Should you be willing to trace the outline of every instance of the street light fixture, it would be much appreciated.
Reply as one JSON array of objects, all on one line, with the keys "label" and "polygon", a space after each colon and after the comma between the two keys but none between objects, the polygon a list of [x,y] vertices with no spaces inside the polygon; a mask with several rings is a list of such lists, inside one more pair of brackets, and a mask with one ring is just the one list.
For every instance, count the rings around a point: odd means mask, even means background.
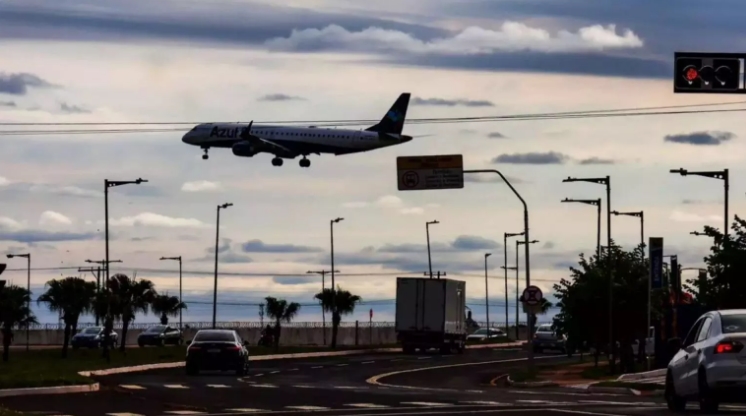
[{"label": "street light fixture", "polygon": [[[336,304],[336,294],[335,279],[334,256],[334,224],[340,222],[345,219],[341,217],[338,217],[330,221],[330,227],[331,265],[332,307],[332,323],[333,327],[337,315]],[[336,348],[336,339],[333,338],[332,343],[332,348]]]},{"label": "street light fixture", "polygon": [[597,222],[597,257],[600,257],[600,251],[601,243],[600,245],[601,237],[601,217],[602,201],[600,198],[596,199],[574,199],[566,198],[560,202],[565,203],[579,203],[596,206],[598,211]]},{"label": "street light fixture", "polygon": [[[175,257],[161,257],[160,259],[161,261],[166,260],[174,260],[179,262],[179,302],[182,303],[182,256]],[[181,332],[183,323],[182,316],[182,308],[179,308],[179,329]]]},{"label": "street light fixture", "polygon": [[627,216],[636,217],[640,218],[640,230],[641,244],[643,248],[643,259],[644,257],[644,249],[645,245],[644,236],[644,211],[634,212],[620,212],[615,210],[611,213],[616,216]]},{"label": "street light fixture", "polygon": [[486,322],[488,331],[487,335],[488,339],[490,334],[489,330],[490,328],[489,321],[489,314],[488,291],[488,258],[493,253],[485,253],[484,256],[485,283],[485,295],[486,317]]},{"label": "street light fixture", "polygon": [[433,277],[431,258],[430,240],[429,235],[429,225],[433,224],[439,224],[439,221],[435,220],[431,221],[426,222],[426,231],[427,243],[428,257],[429,269],[430,279],[434,278]]},{"label": "street light fixture", "polygon": [[212,322],[212,328],[216,330],[217,303],[217,296],[218,274],[218,263],[219,241],[220,210],[233,206],[233,203],[225,203],[221,205],[217,205],[216,233],[215,252],[214,279],[213,307]]},{"label": "street light fixture", "polygon": [[[7,258],[10,259],[15,258],[13,257],[26,258],[27,260],[27,288],[29,299],[27,306],[30,312],[31,307],[30,303],[31,299],[30,280],[31,256],[30,252],[25,254],[7,254]],[[29,327],[27,323],[26,328],[26,351],[29,351],[30,347],[30,336]]]},{"label": "street light fixture", "polygon": [[724,181],[724,229],[723,233],[724,235],[724,241],[728,241],[729,229],[729,219],[728,210],[729,200],[728,196],[729,192],[729,170],[725,169],[721,171],[691,171],[681,168],[679,169],[671,169],[669,173],[677,173],[682,176],[686,176],[690,175],[699,176],[722,180]]},{"label": "street light fixture", "polygon": [[119,186],[130,184],[138,184],[149,182],[141,178],[139,178],[133,181],[110,181],[107,179],[105,179],[105,244],[105,259],[106,261],[105,266],[106,274],[105,273],[107,285],[109,280],[109,227],[108,200],[108,196],[109,188]]},{"label": "street light fixture", "polygon": [[[508,270],[517,270],[518,265],[516,261],[516,267],[510,268],[507,267],[507,239],[513,237],[519,236],[523,236],[526,232],[521,232],[519,233],[504,233],[504,266],[502,267],[504,270],[505,299],[505,309],[506,331],[507,332],[509,318],[508,291]],[[516,325],[516,341],[518,338],[518,328]]]}]

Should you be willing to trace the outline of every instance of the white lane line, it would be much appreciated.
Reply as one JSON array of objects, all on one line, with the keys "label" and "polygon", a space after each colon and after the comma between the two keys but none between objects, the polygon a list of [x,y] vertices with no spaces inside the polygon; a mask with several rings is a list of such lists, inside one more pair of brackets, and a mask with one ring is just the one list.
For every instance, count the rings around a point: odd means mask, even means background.
[{"label": "white lane line", "polygon": [[308,411],[317,410],[329,410],[329,408],[328,407],[310,406],[286,406],[285,408],[291,409],[304,410],[310,410]]},{"label": "white lane line", "polygon": [[367,361],[365,362],[360,363],[362,364],[366,364],[375,363],[375,361]]},{"label": "white lane line", "polygon": [[296,371],[300,370],[297,368],[292,369],[286,370],[289,371]]},{"label": "white lane line", "polygon": [[273,371],[268,374],[276,374],[280,372],[281,371]]},{"label": "white lane line", "polygon": [[143,415],[132,413],[128,413],[124,412],[126,413],[108,413],[105,415],[110,416],[145,416]]},{"label": "white lane line", "polygon": [[323,366],[315,366],[310,368],[315,369],[323,368]]},{"label": "white lane line", "polygon": [[516,403],[537,404],[559,405],[574,404],[573,402],[561,402],[557,401],[541,400],[517,400]]},{"label": "white lane line", "polygon": [[393,359],[391,360],[389,361],[391,362],[401,361],[404,359]]},{"label": "white lane line", "polygon": [[164,411],[164,413],[179,415],[190,415],[205,414],[206,412],[195,411],[187,410],[176,410],[174,411]]},{"label": "white lane line", "polygon": [[578,403],[590,404],[613,405],[626,405],[643,406],[656,405],[660,405],[660,403],[652,402],[633,402],[611,401],[589,400],[579,400]]},{"label": "white lane line", "polygon": [[230,412],[246,413],[255,412],[260,412],[265,411],[261,409],[243,408],[234,408],[232,409],[225,409],[225,411]]},{"label": "white lane line", "polygon": [[[127,389],[136,390],[140,390],[145,389],[145,387],[137,385],[132,385],[120,384],[119,387]],[[120,415],[122,414],[118,414],[116,415]]]},{"label": "white lane line", "polygon": [[170,389],[187,389],[190,387],[180,384],[167,384],[163,386]]},{"label": "white lane line", "polygon": [[360,387],[352,386],[333,386],[333,388],[338,389],[356,389]]},{"label": "white lane line", "polygon": [[207,387],[214,388],[229,388],[232,386],[221,384],[207,384]]},{"label": "white lane line", "polygon": [[262,373],[258,373],[260,374],[256,374],[255,377],[259,377],[265,375]]},{"label": "white lane line", "polygon": [[490,401],[461,401],[458,403],[467,404],[481,405],[500,406],[506,406],[510,404],[505,403]]},{"label": "white lane line", "polygon": [[315,388],[315,386],[307,385],[295,385],[291,387],[300,388],[310,389]]},{"label": "white lane line", "polygon": [[277,386],[272,384],[253,384],[252,387],[267,388],[277,388]]},{"label": "white lane line", "polygon": [[370,403],[353,403],[351,404],[346,404],[343,406],[347,406],[361,408],[388,408],[389,406],[382,405]]},{"label": "white lane line", "polygon": [[441,407],[446,406],[452,406],[452,404],[445,403],[431,402],[401,402],[401,404],[411,405],[420,406],[431,406],[429,407],[437,406]]},{"label": "white lane line", "polygon": [[347,366],[350,364],[339,364],[336,366],[340,367]]},{"label": "white lane line", "polygon": [[418,360],[429,359],[433,357],[429,357],[425,356],[426,357],[418,357]]},{"label": "white lane line", "polygon": [[574,414],[578,414],[596,416],[624,416],[620,414],[602,413],[586,411],[573,410],[567,409],[546,409],[544,410],[548,411],[567,414],[567,413]]}]

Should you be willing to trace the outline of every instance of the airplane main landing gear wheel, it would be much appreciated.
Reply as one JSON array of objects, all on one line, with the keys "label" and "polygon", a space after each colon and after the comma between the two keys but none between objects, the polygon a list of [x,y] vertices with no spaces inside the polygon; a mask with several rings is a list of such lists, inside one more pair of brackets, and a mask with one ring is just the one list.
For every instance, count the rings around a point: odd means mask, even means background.
[{"label": "airplane main landing gear wheel", "polygon": [[275,166],[282,166],[283,164],[283,159],[277,157],[272,159],[272,165]]},{"label": "airplane main landing gear wheel", "polygon": [[208,151],[209,148],[203,148],[204,154],[202,155],[202,159],[205,160],[207,160],[209,158]]},{"label": "airplane main landing gear wheel", "polygon": [[301,167],[306,168],[310,167],[311,163],[309,159],[304,158],[299,161],[300,168]]}]

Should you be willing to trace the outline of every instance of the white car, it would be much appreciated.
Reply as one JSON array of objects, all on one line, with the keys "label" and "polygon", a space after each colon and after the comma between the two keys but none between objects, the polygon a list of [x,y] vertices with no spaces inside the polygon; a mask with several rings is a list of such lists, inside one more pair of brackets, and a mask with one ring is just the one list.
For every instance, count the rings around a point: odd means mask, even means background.
[{"label": "white car", "polygon": [[685,410],[687,400],[698,400],[702,412],[716,412],[721,402],[737,403],[746,401],[746,351],[743,346],[746,342],[746,309],[713,311],[702,315],[692,327],[684,341],[677,341],[679,349],[668,365],[665,384],[665,397],[670,410],[679,412]]},{"label": "white car", "polygon": [[503,331],[499,329],[494,328],[490,328],[488,333],[488,329],[484,328],[478,330],[471,334],[466,337],[467,341],[482,341],[488,339],[495,339],[504,338],[508,335]]}]

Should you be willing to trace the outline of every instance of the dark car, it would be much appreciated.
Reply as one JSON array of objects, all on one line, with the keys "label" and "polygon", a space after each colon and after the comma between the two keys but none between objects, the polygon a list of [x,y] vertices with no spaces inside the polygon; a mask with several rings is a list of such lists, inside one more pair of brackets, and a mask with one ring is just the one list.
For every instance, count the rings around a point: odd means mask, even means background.
[{"label": "dark car", "polygon": [[211,330],[199,330],[188,347],[186,357],[186,375],[195,375],[202,371],[234,371],[239,377],[244,375],[248,372],[249,360],[248,342],[242,340],[235,330]]},{"label": "dark car", "polygon": [[[104,327],[98,326],[96,327],[90,327],[82,329],[81,331],[73,336],[70,342],[70,344],[74,350],[82,347],[94,348],[98,348],[102,346],[104,337],[103,331]],[[110,341],[112,346],[116,346],[118,343],[118,334],[113,331],[110,334]]]},{"label": "dark car", "polygon": [[181,331],[177,328],[172,327],[168,325],[157,325],[147,329],[138,336],[137,342],[140,347],[143,347],[147,345],[160,346],[168,344],[181,345],[183,342]]}]

